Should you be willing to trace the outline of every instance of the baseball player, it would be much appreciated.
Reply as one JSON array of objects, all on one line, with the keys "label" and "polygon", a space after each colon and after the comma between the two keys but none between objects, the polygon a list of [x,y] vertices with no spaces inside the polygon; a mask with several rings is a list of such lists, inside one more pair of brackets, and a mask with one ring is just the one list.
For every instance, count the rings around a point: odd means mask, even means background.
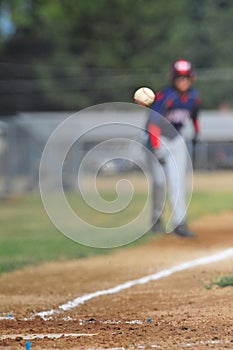
[{"label": "baseball player", "polygon": [[156,99],[150,108],[153,110],[150,114],[146,124],[146,131],[148,136],[147,146],[153,153],[158,161],[150,162],[152,181],[152,231],[157,232],[163,232],[164,228],[161,220],[162,210],[161,202],[164,202],[164,188],[166,187],[168,191],[169,202],[171,211],[172,231],[175,235],[186,237],[193,237],[196,235],[188,229],[186,222],[186,183],[187,149],[182,134],[182,129],[188,119],[192,120],[194,128],[194,139],[196,139],[199,132],[198,115],[200,100],[197,90],[192,87],[194,78],[194,74],[191,62],[181,58],[172,63],[170,71],[170,86],[167,87],[156,93]]}]

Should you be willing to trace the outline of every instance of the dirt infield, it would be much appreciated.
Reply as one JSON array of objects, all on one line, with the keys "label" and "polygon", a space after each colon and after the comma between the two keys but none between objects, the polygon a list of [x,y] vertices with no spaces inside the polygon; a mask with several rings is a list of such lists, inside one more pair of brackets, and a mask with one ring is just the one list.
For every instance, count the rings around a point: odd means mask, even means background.
[{"label": "dirt infield", "polygon": [[[104,295],[92,294],[92,298],[75,307],[66,303],[87,294],[105,290],[162,271],[176,265],[202,257],[206,257],[233,246],[233,213],[229,212],[214,217],[208,216],[197,221],[191,226],[199,235],[194,239],[182,239],[171,235],[154,237],[139,246],[119,249],[108,255],[75,261],[46,263],[37,267],[26,268],[0,276],[0,349],[24,349],[26,342],[31,336],[31,350],[38,349],[100,349],[105,348],[118,349],[186,349],[233,349],[233,323],[232,312],[233,306],[232,287],[207,289],[206,285],[217,277],[232,273],[233,267],[233,255],[223,260],[182,270],[146,283],[138,283],[130,287]],[[47,314],[46,320],[37,315],[40,311],[56,310],[52,315]],[[64,312],[59,306],[64,304],[70,308]]]}]

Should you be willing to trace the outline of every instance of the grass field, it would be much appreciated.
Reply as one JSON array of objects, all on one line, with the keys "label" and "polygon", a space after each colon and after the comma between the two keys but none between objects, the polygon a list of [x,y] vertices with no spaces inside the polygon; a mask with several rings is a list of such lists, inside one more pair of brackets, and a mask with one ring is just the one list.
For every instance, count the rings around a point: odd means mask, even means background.
[{"label": "grass field", "polygon": [[[179,350],[184,348],[201,349],[207,348],[232,349],[232,336],[233,328],[231,320],[232,298],[233,235],[232,172],[216,173],[195,173],[193,197],[188,210],[188,217],[191,229],[197,233],[197,237],[190,239],[183,238],[172,235],[155,235],[149,233],[133,243],[114,249],[97,249],[85,247],[68,239],[55,228],[48,217],[38,194],[5,200],[0,203],[1,234],[0,239],[1,292],[0,297],[0,350],[10,349],[15,350],[25,347],[25,341],[32,339],[32,348],[36,350],[49,349],[143,349],[159,348],[165,350]],[[146,196],[142,183],[138,181],[132,203],[120,212],[119,216],[102,214],[87,207],[77,193],[67,194],[66,198],[74,211],[95,224],[111,225],[120,224],[140,211]],[[112,179],[108,179],[102,183],[101,191],[102,197],[110,201],[116,198]],[[139,224],[149,218],[147,211],[142,214]],[[122,235],[128,234],[125,227]],[[53,194],[52,199],[57,198],[57,194]],[[124,190],[123,197],[128,194]],[[86,234],[87,230],[79,231]]]},{"label": "grass field", "polygon": [[[0,219],[1,223],[0,244],[0,274],[11,271],[26,265],[34,265],[44,261],[81,258],[92,255],[101,254],[106,254],[112,250],[86,247],[76,243],[67,238],[54,227],[47,215],[42,204],[40,196],[35,194],[29,196],[14,198],[0,202]],[[221,179],[217,174],[218,186],[200,186],[194,189],[191,203],[188,212],[188,217],[190,221],[194,220],[198,217],[231,209],[233,209],[233,200],[232,202],[233,189],[229,188],[221,191]],[[104,219],[98,212],[94,211],[89,212],[77,196],[71,195],[68,198],[75,208],[79,208],[83,215],[91,217],[94,223],[104,224]],[[134,195],[133,204],[129,209],[130,215],[136,214],[140,210],[141,204],[145,199],[145,195],[140,191]],[[124,221],[126,215],[123,211],[120,218]],[[112,195],[109,191],[105,197],[112,199]],[[114,217],[112,217],[112,224],[115,225]],[[209,175],[208,174],[204,176],[204,182]],[[147,239],[150,235],[146,235],[143,239]]]}]

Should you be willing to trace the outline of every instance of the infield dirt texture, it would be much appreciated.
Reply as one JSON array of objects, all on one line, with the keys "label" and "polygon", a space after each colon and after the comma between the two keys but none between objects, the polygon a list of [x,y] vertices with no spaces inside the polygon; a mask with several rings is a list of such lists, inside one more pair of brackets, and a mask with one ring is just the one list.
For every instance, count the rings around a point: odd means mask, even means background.
[{"label": "infield dirt texture", "polygon": [[[185,262],[192,262],[201,257],[218,256],[218,253],[233,247],[233,211],[214,215],[210,215],[197,220],[190,227],[198,233],[197,239],[184,239],[170,235],[153,237],[140,245],[129,248],[125,247],[107,255],[73,261],[48,263],[35,267],[28,267],[0,276],[0,311],[9,317],[0,319],[0,349],[24,349],[27,340],[31,337],[31,350],[48,349],[161,349],[233,349],[233,286],[223,288],[216,286],[208,290],[206,286],[217,277],[232,274],[233,270],[233,253],[224,259],[201,265],[188,267],[154,280],[143,283],[138,282],[128,288],[116,290],[111,294],[102,295],[94,294],[89,299],[76,306],[67,303],[81,296],[100,291],[105,291],[129,281],[134,281],[143,277],[153,275],[161,271],[166,271]],[[44,319],[39,316],[38,312],[52,310],[57,311]],[[71,307],[65,312],[58,306]]]}]

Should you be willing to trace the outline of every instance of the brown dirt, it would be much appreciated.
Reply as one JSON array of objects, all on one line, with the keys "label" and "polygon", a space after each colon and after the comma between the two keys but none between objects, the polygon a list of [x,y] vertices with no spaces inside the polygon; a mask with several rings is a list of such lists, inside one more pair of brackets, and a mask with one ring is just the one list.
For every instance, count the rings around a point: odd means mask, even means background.
[{"label": "brown dirt", "polygon": [[[136,279],[193,259],[210,255],[233,246],[233,211],[213,217],[211,216],[200,219],[192,224],[192,229],[198,233],[198,237],[193,239],[183,239],[169,235],[151,238],[141,245],[116,250],[107,255],[82,260],[47,263],[36,267],[29,267],[0,276],[0,316],[12,313],[16,320],[0,319],[0,338],[7,335],[8,339],[0,340],[0,349],[21,349],[26,347],[23,335],[43,334],[48,336],[41,339],[32,339],[31,349],[101,349],[105,348],[138,349],[207,349],[233,349],[233,323],[232,312],[233,308],[232,287],[207,289],[206,285],[211,282],[214,278],[232,273],[233,256],[218,262],[191,268],[145,284],[140,284],[111,295],[103,295],[92,299],[68,311],[60,312],[50,320],[44,320],[37,316],[29,318],[39,311],[55,309],[60,305],[85,294],[110,288],[130,280]],[[48,339],[50,334],[69,334],[67,333],[84,334],[91,336],[73,336]],[[14,334],[18,335],[16,339],[9,339]]]}]

